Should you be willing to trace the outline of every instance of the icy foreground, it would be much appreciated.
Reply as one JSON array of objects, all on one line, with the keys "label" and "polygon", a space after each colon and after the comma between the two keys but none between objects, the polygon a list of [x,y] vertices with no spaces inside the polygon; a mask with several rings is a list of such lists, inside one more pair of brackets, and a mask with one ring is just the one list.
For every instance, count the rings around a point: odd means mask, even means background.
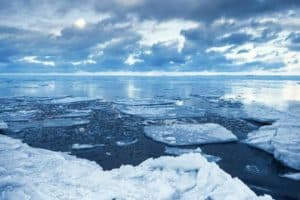
[{"label": "icy foreground", "polygon": [[144,129],[146,135],[154,140],[171,145],[188,145],[197,144],[218,143],[236,141],[237,137],[230,131],[223,127],[217,124],[211,123],[206,123],[204,124],[179,124],[159,126],[155,125],[151,126],[146,126]]},{"label": "icy foreground", "polygon": [[298,117],[286,116],[269,126],[262,126],[259,130],[249,133],[245,142],[250,145],[259,148],[268,152],[274,155],[274,158],[286,165],[297,170],[300,170],[300,127]]},{"label": "icy foreground", "polygon": [[58,152],[34,148],[30,147],[18,140],[10,138],[6,136],[0,135],[0,199],[29,199],[33,200],[48,199],[161,199],[252,199],[273,199],[269,196],[263,196],[259,197],[237,178],[233,178],[222,170],[214,163],[209,163],[199,154],[193,153],[184,155],[177,157],[161,157],[157,159],[149,159],[138,166],[122,166],[121,168],[108,171],[104,171],[96,163],[78,158]]}]

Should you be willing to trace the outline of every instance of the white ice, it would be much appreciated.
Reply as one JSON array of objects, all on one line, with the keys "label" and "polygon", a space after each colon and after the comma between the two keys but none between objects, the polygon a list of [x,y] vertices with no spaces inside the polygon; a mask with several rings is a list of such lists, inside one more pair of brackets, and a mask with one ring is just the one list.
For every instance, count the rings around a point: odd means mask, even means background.
[{"label": "white ice", "polygon": [[54,116],[57,118],[67,118],[82,117],[86,117],[90,116],[90,115],[92,112],[93,111],[89,109],[85,110],[80,110],[71,109],[67,110],[67,113],[59,115]]},{"label": "white ice", "polygon": [[104,144],[80,144],[76,143],[72,145],[72,149],[80,150],[81,149],[90,149],[91,148],[104,146]]},{"label": "white ice", "polygon": [[168,144],[169,145],[187,145],[198,144],[219,143],[237,141],[237,137],[233,133],[222,126],[217,124],[211,123],[205,123],[203,124],[184,124],[162,125],[152,125],[144,127],[144,131],[146,135],[156,141]]},{"label": "white ice", "polygon": [[300,170],[300,127],[298,117],[294,117],[292,116],[288,117],[286,116],[269,126],[262,126],[259,130],[255,131],[249,133],[245,142],[250,145],[261,149],[273,154],[274,158],[281,162],[285,165],[295,169]]},{"label": "white ice", "polygon": [[280,176],[283,177],[298,181],[300,181],[300,173],[287,173]]},{"label": "white ice", "polygon": [[8,128],[8,125],[4,122],[0,120],[0,130],[3,130]]},{"label": "white ice", "polygon": [[201,148],[191,149],[186,148],[172,147],[166,146],[164,151],[166,154],[173,155],[177,155],[177,156],[190,153],[199,153],[203,156],[210,162],[217,162],[221,160],[221,158],[216,156],[206,154],[202,152]]},{"label": "white ice", "polygon": [[62,97],[64,98],[59,98],[51,100],[50,103],[55,104],[65,104],[79,102],[88,101],[95,100],[95,98],[83,97]]},{"label": "white ice", "polygon": [[116,107],[121,111],[121,112],[127,114],[140,116],[146,118],[166,118],[185,117],[199,117],[203,116],[205,112],[203,109],[195,108],[191,108],[182,106],[181,103],[177,103],[177,105],[175,101],[174,105],[140,105],[128,106],[121,105]]},{"label": "white ice", "polygon": [[85,119],[75,118],[56,118],[52,119],[47,119],[42,122],[42,126],[45,127],[65,127],[70,126],[85,125],[90,123],[90,121]]},{"label": "white ice", "polygon": [[138,139],[129,139],[125,140],[122,140],[116,141],[116,145],[121,147],[122,146],[128,146],[134,144],[138,142]]},{"label": "white ice", "polygon": [[136,167],[127,165],[110,171],[105,171],[98,165],[94,162],[74,157],[63,153],[40,149],[30,147],[19,140],[0,135],[0,198],[4,200],[13,199],[47,200],[60,199],[73,199],[88,200],[99,199],[103,200],[120,199],[186,199],[190,200],[197,199],[210,199],[214,200],[235,199],[244,200],[264,199],[266,200],[273,199],[269,196],[258,196],[252,191],[241,181],[237,178],[233,178],[221,169],[214,163],[207,162],[205,158],[196,153],[187,154],[177,157],[161,157],[157,159],[148,159]]},{"label": "white ice", "polygon": [[18,111],[13,110],[15,111],[5,112],[0,113],[0,119],[7,122],[8,121],[26,121],[30,120],[36,116],[35,115],[42,111],[38,110],[16,110]]}]

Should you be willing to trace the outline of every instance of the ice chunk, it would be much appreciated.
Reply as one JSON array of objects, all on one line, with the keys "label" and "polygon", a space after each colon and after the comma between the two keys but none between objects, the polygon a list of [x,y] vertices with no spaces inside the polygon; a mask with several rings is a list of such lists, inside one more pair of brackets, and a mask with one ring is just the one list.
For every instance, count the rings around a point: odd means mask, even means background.
[{"label": "ice chunk", "polygon": [[30,199],[34,200],[45,199],[98,199],[100,198],[105,200],[116,199],[184,199],[192,200],[197,199],[211,199],[218,200],[229,199],[252,200],[256,199],[267,200],[273,199],[269,196],[258,196],[252,191],[240,180],[232,177],[222,170],[214,163],[209,163],[199,154],[195,153],[187,154],[177,157],[170,157],[166,156],[155,159],[149,159],[137,166],[125,166],[109,171],[105,171],[94,162],[78,158],[63,153],[29,147],[18,140],[10,138],[6,136],[0,135],[0,149],[5,149],[5,151],[0,151],[0,162],[1,186],[0,195],[1,199]]},{"label": "ice chunk", "polygon": [[121,140],[116,142],[116,145],[119,146],[128,146],[134,144],[138,142],[138,139],[128,139],[126,140]]},{"label": "ice chunk", "polygon": [[79,102],[88,101],[95,100],[94,98],[84,97],[63,97],[65,98],[60,98],[51,100],[50,103],[55,104],[65,104]]},{"label": "ice chunk", "polygon": [[188,117],[200,117],[204,115],[205,111],[202,109],[186,107],[182,106],[172,105],[148,105],[130,106],[126,106],[122,105],[117,107],[120,111],[126,114],[135,115],[137,115],[146,118],[167,118]]},{"label": "ice chunk", "polygon": [[106,146],[103,144],[78,144],[76,143],[72,145],[72,149],[78,149],[76,150],[81,149],[88,149],[96,147]]},{"label": "ice chunk", "polygon": [[47,119],[43,121],[42,126],[45,127],[63,127],[72,126],[85,125],[90,123],[90,121],[85,119],[75,118],[59,118],[55,119]]},{"label": "ice chunk", "polygon": [[42,112],[39,110],[17,110],[19,111],[5,112],[0,113],[0,119],[4,120],[8,122],[9,121],[13,122],[18,121],[28,121],[35,117],[39,112]]},{"label": "ice chunk", "polygon": [[8,128],[7,124],[5,122],[1,121],[0,122],[0,130],[3,130]]},{"label": "ice chunk", "polygon": [[145,126],[144,129],[146,135],[156,141],[164,143],[171,145],[188,145],[197,144],[218,143],[236,141],[237,137],[230,131],[223,127],[217,124],[211,123],[207,123],[203,124],[179,124],[160,126],[156,125],[150,126]]},{"label": "ice chunk", "polygon": [[245,142],[250,145],[264,150],[268,152],[273,154],[275,159],[290,167],[295,169],[300,170],[300,126],[293,123],[289,124],[281,121],[279,121],[270,126],[265,126],[256,131],[249,133]]},{"label": "ice chunk", "polygon": [[57,118],[67,118],[82,117],[88,117],[92,112],[93,111],[89,109],[85,110],[81,110],[69,109],[66,114],[63,114],[55,116]]},{"label": "ice chunk", "polygon": [[291,179],[300,181],[300,172],[298,173],[287,173],[279,176]]},{"label": "ice chunk", "polygon": [[221,158],[216,156],[205,154],[202,152],[201,148],[197,147],[199,148],[193,149],[182,148],[174,147],[170,147],[166,146],[165,148],[165,152],[166,154],[175,155],[177,156],[189,153],[199,153],[203,156],[210,162],[217,162],[221,160]]}]

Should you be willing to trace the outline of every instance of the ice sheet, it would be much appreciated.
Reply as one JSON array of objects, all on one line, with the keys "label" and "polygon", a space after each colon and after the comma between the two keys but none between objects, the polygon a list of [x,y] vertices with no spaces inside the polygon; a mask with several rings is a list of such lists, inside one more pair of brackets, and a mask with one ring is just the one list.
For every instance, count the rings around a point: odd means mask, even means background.
[{"label": "ice sheet", "polygon": [[157,159],[149,159],[136,167],[130,166],[122,166],[121,168],[108,171],[104,171],[96,163],[86,160],[77,158],[63,153],[29,147],[18,140],[10,138],[6,136],[0,135],[0,195],[1,199],[25,199],[38,200],[42,199],[46,200],[59,199],[125,199],[186,199],[190,200],[197,199],[212,199],[216,200],[220,199],[261,199],[270,200],[271,196],[261,196],[259,197],[237,178],[233,178],[225,172],[220,169],[216,164],[207,162],[205,158],[196,153],[187,154],[177,157],[161,157]]}]

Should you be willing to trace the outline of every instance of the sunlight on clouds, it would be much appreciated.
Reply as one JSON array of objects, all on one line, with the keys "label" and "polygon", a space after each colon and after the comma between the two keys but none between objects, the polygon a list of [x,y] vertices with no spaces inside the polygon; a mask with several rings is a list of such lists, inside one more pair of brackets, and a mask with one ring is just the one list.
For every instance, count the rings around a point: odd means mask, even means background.
[{"label": "sunlight on clouds", "polygon": [[85,27],[87,23],[85,20],[86,19],[81,18],[77,18],[79,19],[75,20],[73,24],[74,24],[74,26],[80,29],[86,28]]},{"label": "sunlight on clouds", "polygon": [[143,62],[143,60],[139,59],[136,54],[130,54],[127,59],[126,59],[124,63],[130,65],[130,66],[135,64],[136,63]]},{"label": "sunlight on clouds", "polygon": [[196,22],[184,20],[174,19],[175,20],[171,20],[163,22],[159,22],[151,20],[140,22],[142,23],[136,23],[134,27],[135,31],[139,34],[140,34],[142,38],[140,42],[139,41],[140,45],[145,46],[150,46],[161,43],[169,44],[173,42],[176,44],[178,52],[181,52],[184,46],[185,41],[185,37],[181,34],[181,31],[185,30],[189,30],[195,28],[197,28],[200,24]]},{"label": "sunlight on clouds", "polygon": [[38,56],[26,56],[20,59],[19,60],[19,61],[29,63],[40,64],[42,65],[54,67],[55,66],[55,62],[53,61],[46,61],[40,60],[36,57]]}]

